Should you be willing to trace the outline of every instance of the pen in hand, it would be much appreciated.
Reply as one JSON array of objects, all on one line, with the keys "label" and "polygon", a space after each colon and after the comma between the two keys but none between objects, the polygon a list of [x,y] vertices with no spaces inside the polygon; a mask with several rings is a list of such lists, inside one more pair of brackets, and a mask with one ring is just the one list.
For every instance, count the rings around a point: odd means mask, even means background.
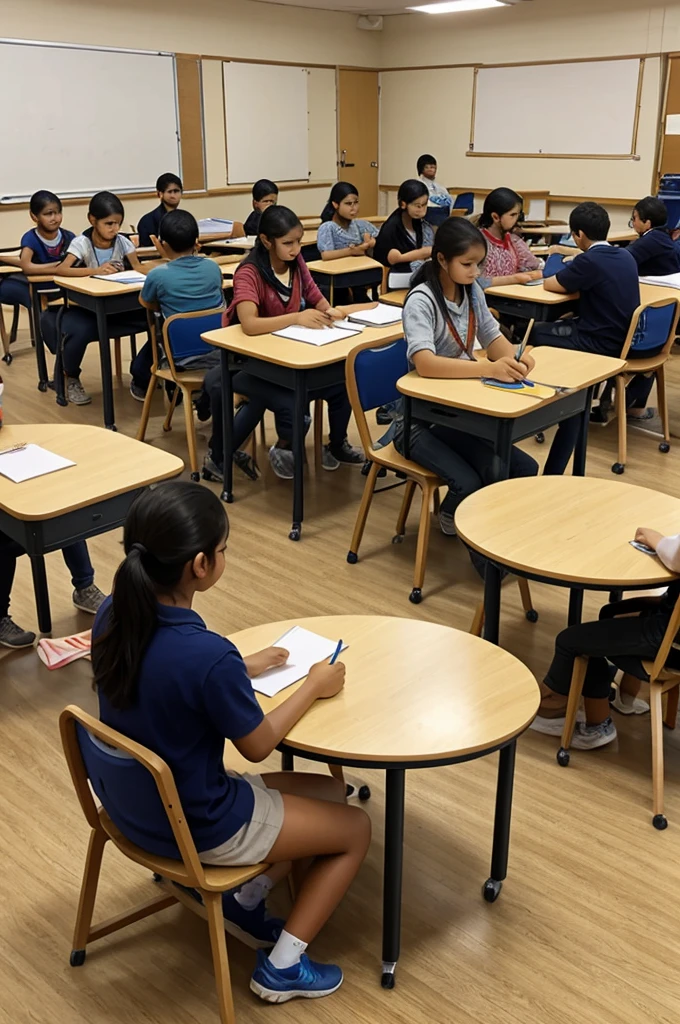
[{"label": "pen in hand", "polygon": [[334,665],[337,660],[342,649],[343,643],[342,639],[340,639],[337,644],[336,648],[330,660],[329,664]]}]

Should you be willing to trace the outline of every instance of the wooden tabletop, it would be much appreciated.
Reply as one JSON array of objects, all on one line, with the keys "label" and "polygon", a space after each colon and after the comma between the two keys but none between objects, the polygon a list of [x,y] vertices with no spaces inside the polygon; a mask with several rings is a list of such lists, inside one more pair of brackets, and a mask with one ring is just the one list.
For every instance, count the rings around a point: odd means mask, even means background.
[{"label": "wooden tabletop", "polygon": [[[227,252],[234,249],[247,250],[254,248],[256,242],[257,236],[249,236],[244,239],[246,240],[230,239],[214,242],[209,242],[210,248],[213,249]],[[305,246],[315,245],[317,238],[317,232],[315,228],[314,230],[304,230],[300,245]]]},{"label": "wooden tabletop", "polygon": [[[349,645],[340,657],[347,669],[345,688],[333,699],[317,701],[285,738],[299,751],[383,764],[398,762],[434,762],[495,748],[523,732],[536,715],[540,695],[534,678],[524,664],[502,649],[464,632],[426,621],[378,616],[329,616],[271,623],[247,629],[229,637],[245,656],[270,645],[295,624],[334,640],[341,638]],[[270,711],[294,692],[292,686],[272,699],[257,695],[265,713]]]},{"label": "wooden tabletop", "polygon": [[[56,276],[52,279],[56,286],[95,297],[103,297],[107,298],[141,291],[143,284],[139,282],[128,283],[96,277],[66,277]],[[239,261],[237,257],[231,264],[219,264],[223,279],[232,279]],[[45,278],[32,278],[28,280],[45,280]]]},{"label": "wooden tabletop", "polygon": [[547,578],[598,586],[631,588],[653,584],[666,585],[676,577],[663,566],[659,559],[638,551],[629,544],[639,526],[654,528],[666,535],[677,534],[680,521],[680,498],[620,481],[573,476],[541,476],[503,481],[484,488],[464,500],[456,512],[456,527],[461,538],[474,549],[512,569],[525,570]]},{"label": "wooden tabletop", "polygon": [[390,291],[380,295],[380,301],[384,303],[400,306],[403,306],[407,295],[408,295],[408,289],[400,289],[396,290]]},{"label": "wooden tabletop", "polygon": [[570,229],[567,223],[558,223],[549,225],[545,224],[537,225],[527,225],[521,224],[522,234],[530,236],[540,237],[546,235],[551,235],[559,236],[570,233]]},{"label": "wooden tabletop", "polygon": [[401,323],[387,327],[365,327],[363,331],[346,339],[318,347],[269,334],[249,337],[244,333],[241,324],[209,331],[201,335],[204,341],[218,348],[224,348],[233,353],[262,359],[275,364],[296,369],[312,369],[345,360],[353,348],[364,341],[369,340],[379,343],[394,341],[404,336]]},{"label": "wooden tabletop", "polygon": [[356,272],[363,272],[373,270],[382,273],[383,265],[366,256],[348,257],[327,261],[319,260],[310,262],[306,265],[311,272],[332,276],[336,276]]},{"label": "wooden tabletop", "polygon": [[608,241],[611,243],[617,243],[625,241],[633,241],[639,238],[638,233],[632,229],[625,229],[627,230],[609,232]]},{"label": "wooden tabletop", "polygon": [[496,296],[522,300],[528,302],[533,302],[548,305],[557,305],[568,302],[572,302],[578,298],[578,293],[565,294],[548,291],[540,284],[536,285],[529,285],[514,284],[488,287],[485,291],[486,296]]},{"label": "wooden tabletop", "polygon": [[17,266],[6,264],[0,264],[0,275],[6,275],[20,272],[20,268]]},{"label": "wooden tabletop", "polygon": [[[452,379],[423,378],[414,370],[396,381],[399,392],[411,397],[501,418],[516,418],[559,400],[563,396],[559,393],[543,399],[533,397],[527,392],[515,393],[484,386],[478,378]],[[581,352],[544,347],[532,350],[536,365],[529,378],[538,383],[579,390],[609,378],[625,367],[625,360]],[[489,375],[493,374],[493,363],[489,363]]]},{"label": "wooden tabletop", "polygon": [[116,432],[94,426],[50,423],[35,425],[4,425],[0,431],[0,449],[22,442],[34,443],[75,462],[74,466],[18,484],[0,475],[0,508],[15,518],[22,520],[41,521],[180,474],[184,467],[182,459]]}]

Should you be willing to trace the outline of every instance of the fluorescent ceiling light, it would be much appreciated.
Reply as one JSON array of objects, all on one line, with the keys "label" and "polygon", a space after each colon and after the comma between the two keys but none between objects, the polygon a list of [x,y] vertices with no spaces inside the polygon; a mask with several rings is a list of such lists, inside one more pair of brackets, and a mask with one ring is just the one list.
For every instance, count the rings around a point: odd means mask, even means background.
[{"label": "fluorescent ceiling light", "polygon": [[441,14],[480,10],[490,8],[494,8],[508,5],[502,0],[446,0],[446,2],[428,4],[415,7],[408,7],[407,10],[433,14]]}]

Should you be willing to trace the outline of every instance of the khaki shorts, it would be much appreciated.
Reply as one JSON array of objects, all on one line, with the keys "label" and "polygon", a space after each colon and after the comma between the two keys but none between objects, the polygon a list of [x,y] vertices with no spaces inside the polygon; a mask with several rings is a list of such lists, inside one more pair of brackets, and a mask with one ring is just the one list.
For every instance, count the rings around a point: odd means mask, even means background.
[{"label": "khaki shorts", "polygon": [[253,789],[254,805],[251,820],[244,825],[227,841],[214,849],[202,852],[199,856],[202,863],[215,866],[245,866],[267,861],[267,857],[278,837],[283,823],[284,811],[282,796],[278,790],[268,788],[262,777],[254,774],[227,773],[245,780]]}]

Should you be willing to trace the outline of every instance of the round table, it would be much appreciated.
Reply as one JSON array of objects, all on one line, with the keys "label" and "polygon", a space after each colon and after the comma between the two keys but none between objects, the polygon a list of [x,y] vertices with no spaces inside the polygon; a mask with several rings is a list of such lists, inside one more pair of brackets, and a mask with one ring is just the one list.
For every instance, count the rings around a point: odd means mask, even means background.
[{"label": "round table", "polygon": [[[386,773],[382,987],[393,988],[400,943],[401,894],[406,770],[460,763],[500,751],[491,872],[482,892],[490,903],[497,898],[507,871],[516,738],[526,730],[538,710],[539,690],[530,671],[512,655],[469,634],[445,626],[417,620],[377,616],[330,616],[272,623],[247,629],[229,637],[245,656],[272,644],[287,630],[296,624],[331,639],[343,639],[348,646],[341,656],[347,670],[345,688],[335,698],[317,701],[280,744],[286,770],[292,768],[294,755],[325,763],[383,769]],[[265,713],[287,698],[293,690],[288,688],[272,699],[257,695]]]},{"label": "round table", "polygon": [[629,545],[638,527],[647,526],[668,535],[680,531],[680,498],[620,481],[571,476],[544,476],[506,480],[487,486],[465,499],[455,513],[456,528],[464,543],[489,559],[485,579],[485,639],[498,644],[501,567],[516,575],[570,589],[569,624],[580,622],[584,590],[642,589],[668,585],[677,578],[657,558],[643,553]]}]

